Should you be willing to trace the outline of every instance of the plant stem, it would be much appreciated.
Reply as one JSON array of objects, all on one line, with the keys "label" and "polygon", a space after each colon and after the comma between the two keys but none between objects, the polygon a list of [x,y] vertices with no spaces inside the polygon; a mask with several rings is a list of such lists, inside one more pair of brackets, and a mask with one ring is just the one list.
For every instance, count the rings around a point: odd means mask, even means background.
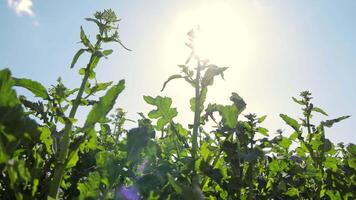
[{"label": "plant stem", "polygon": [[63,132],[63,136],[60,142],[59,156],[57,161],[55,165],[55,168],[50,187],[49,192],[49,196],[55,199],[56,199],[58,192],[65,170],[67,158],[69,152],[70,138],[70,132],[71,134],[73,124],[71,120],[72,119],[74,118],[80,103],[85,87],[85,86],[88,81],[89,76],[90,72],[90,68],[94,59],[97,56],[93,55],[92,55],[88,64],[86,68],[85,74],[82,81],[80,88],[77,95],[69,114],[69,119],[66,119],[65,128],[64,126]]},{"label": "plant stem", "polygon": [[198,179],[195,167],[195,163],[196,159],[197,148],[198,144],[197,143],[198,131],[200,123],[200,75],[201,77],[200,72],[200,61],[198,60],[196,77],[195,82],[195,101],[194,120],[193,132],[192,141],[192,164],[193,168],[192,185],[194,185],[198,184]]}]

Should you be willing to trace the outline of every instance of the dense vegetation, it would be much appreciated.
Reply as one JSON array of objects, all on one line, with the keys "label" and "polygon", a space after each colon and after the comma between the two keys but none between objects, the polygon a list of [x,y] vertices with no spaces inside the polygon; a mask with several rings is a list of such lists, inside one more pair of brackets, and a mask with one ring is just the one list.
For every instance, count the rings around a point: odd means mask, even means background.
[{"label": "dense vegetation", "polygon": [[[118,19],[113,11],[106,10],[86,19],[93,22],[99,27],[95,43],[89,40],[83,29],[80,30],[80,37],[83,47],[75,55],[70,67],[74,68],[79,57],[84,53],[90,54],[90,58],[86,67],[79,70],[83,83],[77,88],[67,88],[60,80],[48,90],[39,83],[33,80],[13,77],[7,68],[0,72],[0,199],[152,199],[333,199],[356,199],[356,145],[334,144],[326,138],[326,130],[349,116],[315,122],[312,117],[316,115],[328,116],[326,112],[312,103],[311,93],[307,91],[301,93],[299,97],[292,100],[301,107],[302,113],[298,121],[285,114],[280,114],[281,119],[291,127],[292,133],[283,133],[279,131],[272,135],[261,125],[266,117],[243,113],[247,103],[237,94],[233,93],[230,99],[232,104],[224,105],[204,102],[209,87],[213,86],[214,78],[222,77],[226,68],[219,67],[199,58],[194,51],[194,31],[187,33],[190,41],[187,45],[191,51],[189,58],[180,68],[180,73],[171,76],[163,85],[163,90],[167,83],[175,79],[181,79],[187,82],[196,93],[189,103],[195,120],[192,124],[184,125],[173,120],[178,114],[176,109],[171,107],[172,99],[168,97],[156,96],[144,96],[144,101],[153,106],[153,110],[147,114],[141,113],[136,128],[126,130],[123,125],[127,121],[124,111],[119,108],[113,109],[116,99],[126,86],[124,81],[100,83],[95,79],[95,70],[100,60],[110,55],[113,51],[103,49],[106,43],[118,43],[128,50],[120,41],[117,28]],[[76,114],[79,107],[87,107],[91,109],[82,125],[78,124]],[[36,98],[27,98],[16,93],[15,87],[22,87],[33,93]],[[98,100],[93,96],[99,92],[105,92]]]}]

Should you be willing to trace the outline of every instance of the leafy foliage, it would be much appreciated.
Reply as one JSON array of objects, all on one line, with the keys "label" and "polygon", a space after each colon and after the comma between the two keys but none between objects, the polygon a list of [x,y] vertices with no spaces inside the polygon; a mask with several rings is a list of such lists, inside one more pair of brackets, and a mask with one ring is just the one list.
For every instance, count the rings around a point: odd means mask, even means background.
[{"label": "leafy foliage", "polygon": [[[78,70],[83,79],[79,88],[68,89],[60,78],[49,90],[34,80],[13,77],[8,69],[0,70],[0,171],[0,199],[151,199],[249,199],[356,199],[356,146],[352,144],[335,144],[326,138],[326,129],[350,117],[346,116],[315,122],[312,115],[330,116],[322,109],[313,105],[311,93],[307,91],[302,92],[299,98],[292,98],[295,103],[302,107],[302,114],[300,118],[290,117],[293,115],[280,114],[281,119],[290,127],[291,133],[287,135],[278,129],[274,134],[262,125],[267,116],[258,116],[252,113],[244,113],[247,103],[235,92],[230,97],[231,103],[226,105],[205,102],[208,94],[208,87],[212,86],[217,75],[222,77],[227,68],[214,65],[196,55],[194,49],[195,31],[188,32],[190,55],[185,63],[179,66],[181,73],[170,76],[161,89],[166,89],[168,83],[176,79],[184,79],[195,92],[189,103],[194,116],[193,124],[183,125],[174,120],[178,114],[177,109],[172,107],[172,98],[159,96],[155,97],[144,96],[144,101],[155,108],[147,114],[139,113],[141,118],[137,122],[137,127],[127,130],[124,125],[131,120],[127,119],[125,111],[119,107],[113,110],[116,100],[125,87],[123,79],[112,86],[112,82],[100,83],[95,79],[95,70],[101,58],[106,57],[113,53],[112,49],[103,50],[102,45],[106,43],[115,42],[127,49],[119,40],[117,23],[119,20],[112,9],[94,13],[94,18],[86,18],[98,26],[97,42],[92,43],[81,26],[80,31],[80,39],[84,47],[77,51],[70,65],[72,69],[83,53],[91,54],[86,67]],[[84,125],[79,124],[75,117],[78,107],[90,107]],[[30,91],[35,97],[18,96],[13,87],[22,87]],[[98,99],[93,96],[101,91],[106,93]],[[191,66],[191,60],[196,60],[197,66]]]}]

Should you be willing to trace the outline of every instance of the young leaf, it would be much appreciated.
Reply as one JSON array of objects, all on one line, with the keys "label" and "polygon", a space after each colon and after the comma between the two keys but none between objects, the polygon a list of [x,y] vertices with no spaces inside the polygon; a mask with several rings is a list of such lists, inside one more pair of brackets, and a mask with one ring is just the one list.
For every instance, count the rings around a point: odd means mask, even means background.
[{"label": "young leaf", "polygon": [[325,111],[318,107],[313,107],[313,109],[312,110],[316,112],[320,113],[326,116],[328,116],[328,115]]},{"label": "young leaf", "polygon": [[223,72],[228,68],[226,67],[218,67],[214,65],[209,65],[208,68],[205,73],[202,79],[202,86],[203,88],[213,84],[214,78],[215,76],[220,75],[223,79]]},{"label": "young leaf", "polygon": [[14,85],[19,87],[23,87],[23,88],[27,89],[32,92],[35,96],[40,97],[44,99],[48,99],[49,97],[46,88],[42,85],[39,82],[28,79],[22,78],[12,78],[15,80],[15,84]]},{"label": "young leaf", "polygon": [[78,59],[85,51],[85,49],[82,49],[78,50],[78,51],[74,56],[70,66],[70,68],[73,68],[75,65]]},{"label": "young leaf", "polygon": [[82,43],[88,48],[93,51],[94,49],[94,48],[87,37],[81,25],[80,38]]},{"label": "young leaf", "polygon": [[295,119],[291,118],[288,116],[284,114],[280,114],[280,117],[290,126],[296,131],[299,132],[300,124],[298,124],[298,123]]},{"label": "young leaf", "polygon": [[89,127],[94,125],[97,122],[103,119],[112,108],[115,103],[115,101],[120,93],[122,92],[125,87],[125,81],[121,79],[118,84],[113,86],[109,89],[105,95],[100,98],[98,103],[94,105],[92,109],[88,115],[87,119],[85,123],[85,127]]},{"label": "young leaf", "polygon": [[266,136],[268,136],[268,129],[261,127],[259,127],[257,131],[263,135]]},{"label": "young leaf", "polygon": [[267,115],[265,115],[258,118],[258,123],[261,123],[266,119]]},{"label": "young leaf", "polygon": [[52,139],[50,130],[45,126],[38,128],[41,133],[40,138],[41,141],[45,144],[47,152],[50,154],[54,153],[52,151],[52,147],[53,141]]},{"label": "young leaf", "polygon": [[293,101],[300,105],[305,105],[305,102],[301,100],[299,100],[294,97],[292,97]]},{"label": "young leaf", "polygon": [[102,52],[104,56],[108,56],[108,55],[112,54],[113,50],[111,49],[107,49],[109,50],[105,50]]},{"label": "young leaf", "polygon": [[177,74],[170,76],[164,83],[162,89],[161,90],[162,92],[165,88],[168,82],[169,82],[174,79],[184,78],[183,77],[183,76],[179,74]]},{"label": "young leaf", "polygon": [[157,107],[157,109],[155,110],[150,111],[148,115],[150,119],[158,119],[157,124],[157,129],[160,130],[167,124],[172,121],[173,118],[178,115],[176,108],[171,108],[172,100],[171,98],[158,96],[155,98],[153,98],[149,96],[144,96],[144,100],[149,104],[153,105]]}]

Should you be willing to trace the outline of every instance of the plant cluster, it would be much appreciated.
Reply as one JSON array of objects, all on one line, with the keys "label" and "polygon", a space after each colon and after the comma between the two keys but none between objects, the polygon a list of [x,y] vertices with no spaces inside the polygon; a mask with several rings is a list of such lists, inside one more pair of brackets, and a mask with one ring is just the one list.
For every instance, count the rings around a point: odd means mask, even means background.
[{"label": "plant cluster", "polygon": [[[160,96],[144,96],[144,101],[155,108],[147,114],[141,113],[136,127],[128,130],[123,127],[128,120],[124,110],[120,108],[113,109],[115,101],[126,85],[124,81],[99,83],[95,77],[95,70],[100,60],[110,55],[114,50],[102,48],[107,43],[118,43],[124,48],[128,50],[120,41],[118,31],[118,18],[112,10],[104,10],[87,19],[97,25],[99,30],[96,36],[96,43],[91,42],[82,27],[79,36],[84,47],[75,54],[70,67],[73,68],[83,52],[90,55],[87,66],[78,70],[82,78],[82,82],[78,88],[68,89],[60,79],[51,88],[47,89],[39,83],[29,79],[13,77],[8,69],[0,70],[0,199],[124,199],[128,200],[149,199],[293,199],[356,199],[356,145],[335,144],[326,138],[326,130],[349,116],[315,122],[313,115],[329,115],[322,109],[313,105],[311,93],[307,91],[301,93],[299,98],[292,98],[302,109],[302,116],[297,120],[284,114],[280,114],[281,119],[293,130],[288,136],[278,129],[274,135],[261,125],[267,117],[254,114],[245,114],[246,102],[237,94],[233,92],[230,98],[232,104],[224,105],[205,102],[209,87],[213,85],[215,78],[223,77],[226,67],[220,67],[200,58],[194,51],[195,30],[188,32],[190,55],[184,65],[179,65],[180,73],[170,76],[163,86],[162,91],[173,79],[184,79],[196,93],[189,102],[194,118],[193,124],[183,125],[173,119],[178,115],[177,109],[172,107],[172,98]],[[84,124],[79,124],[75,116],[79,107],[90,107]],[[17,94],[13,87],[23,87],[35,95],[36,101]],[[105,92],[99,99],[94,96],[101,92]]]}]

